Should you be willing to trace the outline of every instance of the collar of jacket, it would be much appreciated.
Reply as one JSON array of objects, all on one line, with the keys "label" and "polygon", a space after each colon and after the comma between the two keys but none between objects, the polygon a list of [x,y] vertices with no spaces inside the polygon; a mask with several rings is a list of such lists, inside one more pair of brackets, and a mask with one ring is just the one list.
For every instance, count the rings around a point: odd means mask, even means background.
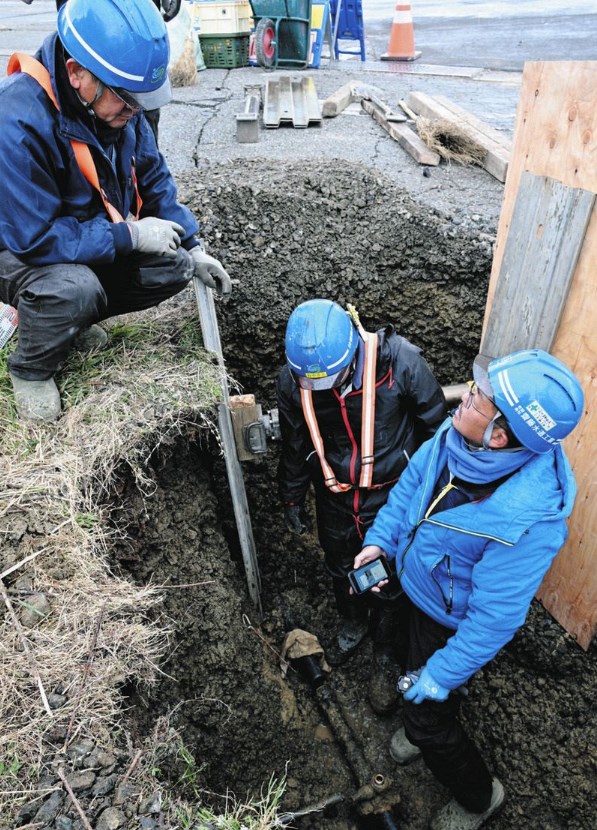
[{"label": "collar of jacket", "polygon": [[[559,445],[554,451],[546,454],[538,454],[511,476],[488,497],[480,502],[472,502],[436,514],[425,521],[467,533],[495,538],[509,545],[513,545],[534,524],[540,521],[557,521],[567,518],[571,513],[576,493],[575,479],[564,450]],[[430,501],[438,476],[447,462],[445,439],[453,421],[450,416],[442,424],[433,438],[426,445],[428,452],[419,501],[412,503],[416,512],[415,523],[422,521]]]}]

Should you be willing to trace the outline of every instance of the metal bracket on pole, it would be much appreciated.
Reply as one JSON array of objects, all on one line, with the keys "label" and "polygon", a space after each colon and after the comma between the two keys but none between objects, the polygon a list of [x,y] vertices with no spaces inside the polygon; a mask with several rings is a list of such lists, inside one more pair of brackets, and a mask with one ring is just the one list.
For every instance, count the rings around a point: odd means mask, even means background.
[{"label": "metal bracket on pole", "polygon": [[222,401],[217,405],[218,423],[239,537],[249,594],[260,615],[262,611],[260,594],[261,584],[256,552],[244,482],[241,466],[238,458],[229,404],[229,392],[212,289],[208,288],[196,275],[193,280],[205,349],[216,354],[221,372]]}]

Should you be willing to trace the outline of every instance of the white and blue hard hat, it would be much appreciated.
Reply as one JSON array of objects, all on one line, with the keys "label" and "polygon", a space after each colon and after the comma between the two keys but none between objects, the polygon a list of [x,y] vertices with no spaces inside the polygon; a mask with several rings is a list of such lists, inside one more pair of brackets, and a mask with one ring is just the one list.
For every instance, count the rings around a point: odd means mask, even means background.
[{"label": "white and blue hard hat", "polygon": [[152,0],[69,0],[59,9],[57,26],[59,38],[66,52],[107,86],[125,91],[144,109],[156,109],[169,102],[173,96],[168,76],[169,42],[165,23]]},{"label": "white and blue hard hat", "polygon": [[578,379],[570,369],[559,359],[540,349],[525,349],[494,359],[479,354],[473,364],[473,375],[478,388],[489,398],[505,417],[509,426],[521,445],[537,453],[546,453],[552,450],[576,427],[583,413],[584,394]]},{"label": "white and blue hard hat", "polygon": [[359,336],[356,328],[347,312],[335,302],[324,299],[314,299],[303,303],[296,308],[289,317],[286,331],[285,344],[287,363],[297,382],[302,388],[317,391],[330,389],[341,384],[349,373],[351,364],[358,345]]}]

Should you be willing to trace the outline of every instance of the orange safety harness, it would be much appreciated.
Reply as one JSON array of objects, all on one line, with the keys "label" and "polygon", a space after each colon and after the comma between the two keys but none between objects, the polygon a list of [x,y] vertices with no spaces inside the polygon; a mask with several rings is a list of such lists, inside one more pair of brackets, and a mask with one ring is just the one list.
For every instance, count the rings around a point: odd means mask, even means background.
[{"label": "orange safety harness", "polygon": [[[95,163],[87,144],[71,139],[71,143],[76,160],[82,173],[89,183],[99,192],[108,215],[111,221],[116,223],[125,221],[121,214],[108,200],[107,196],[100,183]],[[7,69],[7,76],[20,71],[33,77],[43,88],[58,111],[60,111],[52,86],[49,72],[38,60],[24,53],[16,52],[10,57]],[[138,190],[134,164],[130,167],[136,195],[137,211],[136,219],[138,219],[142,203]]]},{"label": "orange safety harness", "polygon": [[[361,448],[361,471],[358,487],[367,489],[372,487],[374,456],[375,400],[377,353],[378,338],[376,333],[368,333],[357,323],[359,333],[364,342],[365,355],[363,376],[362,399]],[[345,492],[355,488],[355,484],[343,483],[339,482],[325,456],[325,451],[315,412],[311,390],[301,388],[300,393],[303,412],[315,450],[318,456],[323,472],[325,485],[334,493]]]}]

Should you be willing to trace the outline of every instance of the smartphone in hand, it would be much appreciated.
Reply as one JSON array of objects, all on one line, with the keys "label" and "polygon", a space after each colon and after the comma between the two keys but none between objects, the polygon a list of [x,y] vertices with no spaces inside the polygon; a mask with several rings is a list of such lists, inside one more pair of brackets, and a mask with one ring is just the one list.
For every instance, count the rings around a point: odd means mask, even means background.
[{"label": "smartphone in hand", "polygon": [[384,557],[379,557],[348,573],[349,582],[355,594],[361,594],[369,590],[380,582],[389,579],[391,575],[388,566]]}]

